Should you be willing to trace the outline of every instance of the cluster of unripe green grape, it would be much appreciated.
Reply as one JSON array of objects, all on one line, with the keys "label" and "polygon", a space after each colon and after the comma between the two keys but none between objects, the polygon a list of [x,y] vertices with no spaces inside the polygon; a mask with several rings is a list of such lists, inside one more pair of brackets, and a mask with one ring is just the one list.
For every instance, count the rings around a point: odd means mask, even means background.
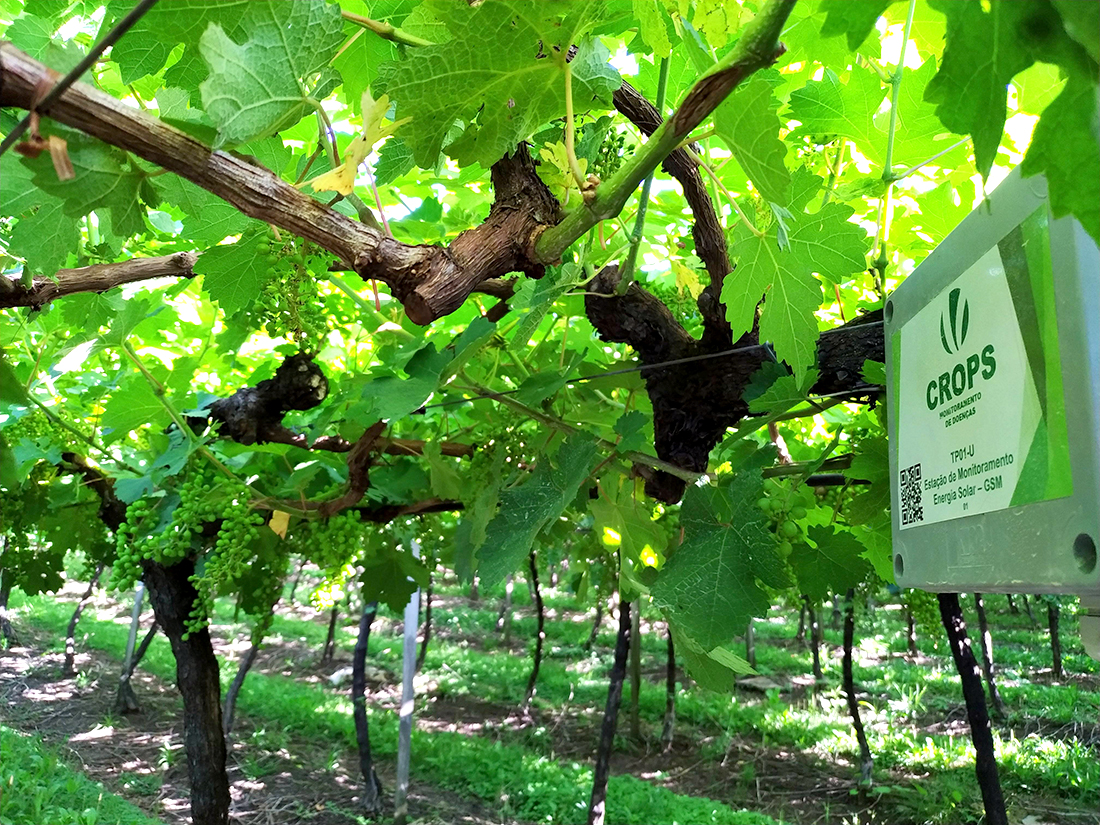
[{"label": "cluster of unripe green grape", "polygon": [[36,442],[44,438],[63,449],[71,449],[77,442],[76,436],[72,432],[57,424],[48,416],[44,412],[34,411],[14,421],[7,422],[3,429],[2,434],[4,438],[10,445],[15,446],[25,439],[32,442]]},{"label": "cluster of unripe green grape", "polygon": [[682,323],[690,323],[693,316],[699,316],[697,303],[688,290],[680,290],[674,285],[655,282],[647,282],[644,288],[664,303]]},{"label": "cluster of unripe green grape", "polygon": [[766,484],[767,495],[758,500],[757,505],[770,519],[778,544],[778,550],[785,559],[793,551],[793,544],[804,539],[802,527],[796,522],[807,517],[809,507],[813,506],[812,495],[802,486],[791,489],[770,480]]},{"label": "cluster of unripe green grape", "polygon": [[189,621],[187,630],[192,633],[205,626],[216,593],[225,585],[246,571],[252,556],[251,544],[258,537],[263,518],[251,509],[248,488],[240,481],[215,475],[208,465],[196,462],[186,469],[176,490],[180,500],[161,530],[162,517],[158,508],[150,498],[139,499],[128,505],[126,520],[117,532],[117,559],[114,565],[112,586],[124,589],[131,587],[142,574],[142,562],[151,561],[168,566],[178,563],[209,543],[207,526],[215,528],[213,546],[209,548],[200,571],[190,578],[198,593]]},{"label": "cluster of unripe green grape", "polygon": [[598,153],[592,164],[590,171],[598,176],[601,180],[605,180],[612,176],[620,168],[625,154],[634,148],[633,145],[626,147],[626,134],[612,127],[608,132],[600,146]]},{"label": "cluster of unripe green grape", "polygon": [[253,542],[259,538],[259,529],[264,523],[264,518],[251,509],[249,492],[243,484],[229,479],[220,479],[211,489],[218,493],[217,499],[220,504],[211,520],[217,522],[218,529],[213,548],[206,556],[201,572],[197,572],[190,578],[198,593],[186,626],[188,633],[197,632],[205,627],[214,607],[214,597],[224,589],[232,589],[232,584],[247,572],[254,555]]},{"label": "cluster of unripe green grape", "polygon": [[305,521],[296,526],[291,536],[292,550],[308,559],[324,571],[329,578],[337,577],[345,566],[359,556],[363,546],[365,526],[355,510],[345,510],[323,520]]},{"label": "cluster of unripe green grape", "polygon": [[312,259],[308,256],[305,243],[279,239],[272,226],[260,246],[271,275],[262,287],[257,303],[257,308],[270,337],[286,337],[305,351],[316,351],[328,330],[327,320],[317,291]]},{"label": "cluster of unripe green grape", "polygon": [[829,507],[838,512],[842,512],[844,508],[849,502],[851,498],[851,491],[847,485],[832,485],[828,486],[820,486],[814,488],[814,494],[817,501],[820,505]]}]

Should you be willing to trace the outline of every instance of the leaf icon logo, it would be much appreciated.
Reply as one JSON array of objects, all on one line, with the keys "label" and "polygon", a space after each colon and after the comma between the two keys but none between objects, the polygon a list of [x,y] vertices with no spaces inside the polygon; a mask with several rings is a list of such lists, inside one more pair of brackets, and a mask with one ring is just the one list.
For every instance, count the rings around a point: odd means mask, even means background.
[{"label": "leaf icon logo", "polygon": [[965,342],[969,323],[969,308],[967,300],[963,300],[960,314],[959,299],[961,290],[957,288],[950,291],[948,309],[950,333],[950,338],[945,323],[944,316],[941,312],[940,325],[941,343],[946,353],[953,354],[957,352]]}]

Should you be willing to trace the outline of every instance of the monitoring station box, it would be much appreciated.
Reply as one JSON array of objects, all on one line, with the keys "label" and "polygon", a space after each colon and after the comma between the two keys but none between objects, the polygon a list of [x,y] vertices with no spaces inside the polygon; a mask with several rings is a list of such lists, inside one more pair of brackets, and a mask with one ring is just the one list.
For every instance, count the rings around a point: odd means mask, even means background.
[{"label": "monitoring station box", "polygon": [[938,592],[1073,594],[1083,597],[1082,636],[1094,657],[1100,652],[1100,418],[1100,249],[1074,218],[1051,216],[1044,177],[1023,178],[1016,169],[930,254],[886,301],[885,315],[894,570],[898,585]]}]

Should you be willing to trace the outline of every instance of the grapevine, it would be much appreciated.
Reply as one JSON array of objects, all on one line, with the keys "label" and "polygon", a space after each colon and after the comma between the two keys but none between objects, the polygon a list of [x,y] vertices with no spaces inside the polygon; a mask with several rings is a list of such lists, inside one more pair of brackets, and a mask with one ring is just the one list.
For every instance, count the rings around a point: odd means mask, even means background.
[{"label": "grapevine", "polygon": [[112,577],[112,587],[127,589],[141,576],[143,563],[149,561],[168,566],[178,563],[194,553],[201,553],[191,580],[198,592],[188,623],[188,632],[195,632],[204,626],[212,609],[215,595],[247,570],[253,555],[251,544],[258,537],[263,518],[251,510],[248,488],[241,482],[214,475],[213,469],[196,461],[184,473],[174,495],[138,499],[128,506],[126,520],[117,532],[117,558]]},{"label": "grapevine", "polygon": [[307,254],[307,243],[290,241],[280,242],[272,227],[267,237],[261,244],[271,275],[262,288],[258,302],[258,309],[269,336],[287,338],[306,351],[316,351],[329,328],[318,296],[312,260]]},{"label": "grapevine", "polygon": [[627,147],[625,133],[614,129],[610,129],[600,146],[591,168],[593,173],[603,180],[607,179],[618,171],[625,155],[634,149],[633,144]]},{"label": "grapevine", "polygon": [[768,479],[765,484],[766,495],[758,500],[757,505],[761,511],[768,515],[772,522],[772,529],[776,538],[779,552],[785,558],[789,557],[793,549],[793,544],[804,540],[803,527],[797,522],[806,518],[810,507],[814,506],[813,496],[801,485],[792,489],[774,479]]}]

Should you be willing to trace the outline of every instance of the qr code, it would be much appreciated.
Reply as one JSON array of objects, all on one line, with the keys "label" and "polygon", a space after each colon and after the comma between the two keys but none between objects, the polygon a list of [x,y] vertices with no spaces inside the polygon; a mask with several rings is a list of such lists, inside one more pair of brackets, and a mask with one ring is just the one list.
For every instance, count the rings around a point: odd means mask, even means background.
[{"label": "qr code", "polygon": [[917,463],[900,471],[901,520],[902,526],[923,521],[922,491],[921,476],[921,464]]}]

